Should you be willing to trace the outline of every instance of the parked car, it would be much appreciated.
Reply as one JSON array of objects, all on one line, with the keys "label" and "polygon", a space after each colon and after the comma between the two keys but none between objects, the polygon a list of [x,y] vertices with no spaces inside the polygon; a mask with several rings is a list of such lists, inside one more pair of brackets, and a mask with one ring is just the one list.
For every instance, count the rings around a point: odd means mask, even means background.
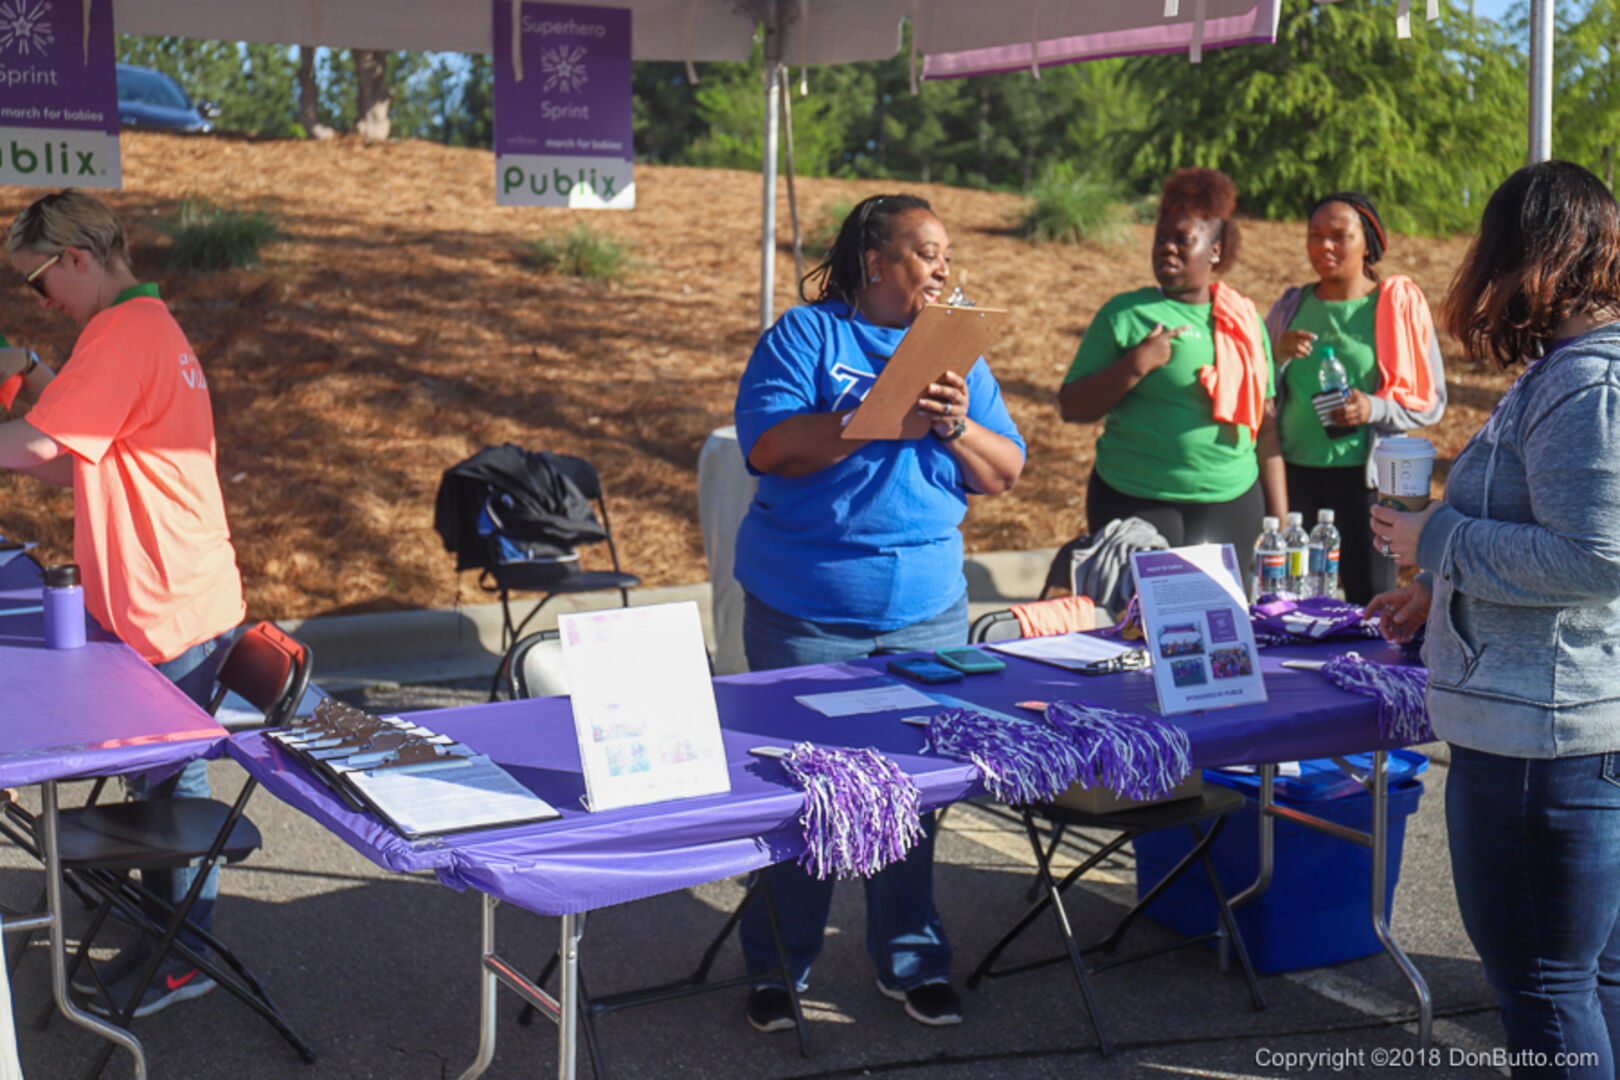
[{"label": "parked car", "polygon": [[214,130],[211,118],[218,115],[218,108],[209,102],[194,102],[174,79],[159,71],[134,65],[118,64],[116,74],[120,126],[200,133],[209,133]]}]

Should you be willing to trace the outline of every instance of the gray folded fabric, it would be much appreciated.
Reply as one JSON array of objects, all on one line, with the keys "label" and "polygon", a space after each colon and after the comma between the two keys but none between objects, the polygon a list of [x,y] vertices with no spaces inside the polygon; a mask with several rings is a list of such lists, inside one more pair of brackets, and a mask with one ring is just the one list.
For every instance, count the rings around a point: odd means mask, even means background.
[{"label": "gray folded fabric", "polygon": [[1147,521],[1134,517],[1109,521],[1102,529],[1071,548],[1071,557],[1081,560],[1074,573],[1075,591],[1114,614],[1124,611],[1136,590],[1130,567],[1130,555],[1135,551],[1161,550],[1170,547],[1164,537]]}]

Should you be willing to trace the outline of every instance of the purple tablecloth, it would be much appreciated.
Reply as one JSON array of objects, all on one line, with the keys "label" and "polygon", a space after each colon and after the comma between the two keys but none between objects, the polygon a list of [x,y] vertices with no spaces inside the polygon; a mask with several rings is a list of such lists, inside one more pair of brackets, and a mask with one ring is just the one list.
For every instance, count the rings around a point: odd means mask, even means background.
[{"label": "purple tablecloth", "polygon": [[51,780],[165,770],[205,754],[223,740],[226,733],[216,722],[127,646],[88,621],[90,642],[82,649],[54,650],[44,647],[41,614],[5,615],[6,611],[40,605],[40,577],[35,563],[19,558],[0,570],[0,786],[19,786]]},{"label": "purple tablecloth", "polygon": [[[938,806],[982,792],[974,767],[920,753],[922,731],[899,721],[918,709],[830,720],[792,701],[795,695],[859,688],[887,681],[880,660],[858,665],[804,668],[719,678],[714,683],[732,783],[730,793],[595,813],[580,808],[583,784],[569,705],[561,697],[415,713],[411,718],[488,754],[564,814],[558,821],[409,841],[368,815],[353,812],[284,751],[256,732],[233,736],[227,751],[274,794],[309,815],[382,867],[401,871],[432,870],[449,886],[476,889],[545,915],[577,913],[740,874],[800,854],[803,844],[798,819],[803,801],[776,763],[751,757],[749,747],[803,740],[876,748],[891,756],[918,784],[925,806]],[[1333,688],[1316,674],[1279,667],[1286,656],[1324,658],[1347,648],[1318,647],[1272,650],[1261,658],[1271,702],[1173,718],[1189,732],[1195,763],[1200,767],[1306,758],[1393,747],[1378,732],[1374,702]],[[940,692],[1009,713],[1017,701],[1081,699],[1124,709],[1151,713],[1155,700],[1150,674],[1141,671],[1087,679],[1049,666],[1007,657],[1007,670],[939,687]],[[1370,659],[1395,662],[1396,652],[1377,642],[1360,642],[1359,651]]]}]

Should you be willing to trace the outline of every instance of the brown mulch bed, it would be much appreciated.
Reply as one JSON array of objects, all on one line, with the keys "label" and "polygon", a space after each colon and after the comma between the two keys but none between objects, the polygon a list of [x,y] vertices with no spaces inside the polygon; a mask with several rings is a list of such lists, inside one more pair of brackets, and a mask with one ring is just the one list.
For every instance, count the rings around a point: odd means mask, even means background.
[{"label": "brown mulch bed", "polygon": [[[417,142],[274,142],[125,133],[123,190],[108,197],[133,228],[138,273],[157,280],[202,360],[215,398],[221,477],[255,619],[440,606],[483,599],[470,573],[457,576],[430,523],[440,473],[485,445],[507,441],[587,456],[601,471],[624,564],[651,586],[706,579],[696,497],[697,455],[709,431],[729,423],[735,384],[756,337],[760,179],[750,172],[638,166],[635,212],[593,213],[495,207],[492,154]],[[956,267],[977,302],[1012,310],[1010,335],[989,359],[1029,445],[1029,465],[1013,494],[974,501],[964,528],[969,551],[1055,546],[1080,531],[1095,428],[1058,422],[1054,391],[1091,317],[1112,294],[1150,282],[1145,225],[1124,248],[1028,244],[1012,234],[1018,197],[929,185],[801,179],[798,194],[803,220],[814,223],[820,207],[902,187],[931,198],[952,236]],[[276,212],[286,232],[261,267],[202,276],[163,270],[164,239],[150,224],[189,196]],[[622,288],[537,274],[521,258],[526,240],[580,221],[630,241],[640,265]],[[1244,258],[1228,279],[1263,306],[1307,272],[1300,224],[1245,222]],[[71,553],[70,498],[22,476],[0,475],[0,533],[40,540],[50,560]],[[1446,341],[1452,408],[1431,435],[1445,465],[1487,415],[1510,378],[1469,368]],[[1466,245],[1463,239],[1396,238],[1383,268],[1411,274],[1437,303]],[[0,330],[58,363],[69,354],[76,330],[40,312],[15,282]],[[777,262],[777,311],[792,303],[792,260],[784,245]],[[0,188],[0,215],[8,222],[36,192]]]}]

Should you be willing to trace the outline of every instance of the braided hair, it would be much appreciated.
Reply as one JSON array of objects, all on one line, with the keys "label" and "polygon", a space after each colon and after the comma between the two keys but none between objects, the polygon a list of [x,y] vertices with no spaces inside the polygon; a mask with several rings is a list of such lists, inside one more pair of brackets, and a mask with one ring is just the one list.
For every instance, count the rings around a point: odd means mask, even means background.
[{"label": "braided hair", "polygon": [[1312,208],[1309,217],[1313,215],[1323,207],[1334,202],[1346,204],[1357,214],[1363,229],[1366,251],[1364,262],[1364,270],[1369,278],[1378,279],[1371,267],[1380,260],[1387,247],[1387,236],[1380,216],[1368,195],[1357,191],[1341,191],[1329,194],[1318,200]]},{"label": "braided hair", "polygon": [[[842,222],[836,240],[824,260],[801,279],[799,286],[800,299],[814,304],[836,299],[855,309],[866,278],[865,253],[871,250],[886,252],[893,246],[896,222],[904,215],[918,210],[933,213],[930,203],[919,196],[903,195],[874,195],[858,203]],[[807,286],[814,290],[814,296],[807,294]]]}]

